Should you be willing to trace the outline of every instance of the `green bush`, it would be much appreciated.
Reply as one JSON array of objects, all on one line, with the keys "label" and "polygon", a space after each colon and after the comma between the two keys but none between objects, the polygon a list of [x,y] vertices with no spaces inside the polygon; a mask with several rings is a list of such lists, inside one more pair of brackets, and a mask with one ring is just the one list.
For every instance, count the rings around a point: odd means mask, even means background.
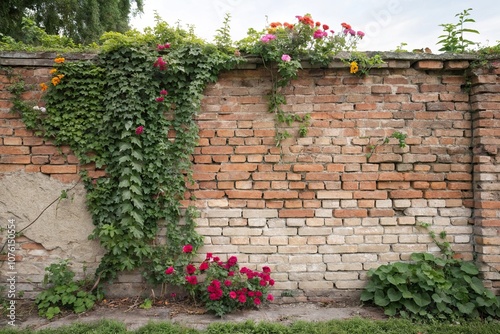
[{"label": "green bush", "polygon": [[386,314],[390,316],[400,315],[405,318],[420,320],[434,320],[449,321],[468,318],[500,318],[500,298],[485,288],[479,276],[479,271],[473,263],[451,258],[441,258],[428,253],[415,253],[411,255],[412,262],[407,263],[399,262],[381,266],[368,272],[370,280],[361,295],[361,300],[365,302],[371,302],[384,308]]},{"label": "green bush", "polygon": [[98,293],[94,294],[85,290],[89,282],[85,280],[74,281],[75,273],[68,267],[69,263],[67,259],[56,263],[52,264],[44,270],[47,272],[44,278],[44,285],[50,285],[50,287],[38,294],[35,300],[40,316],[51,319],[56,315],[62,312],[62,309],[67,309],[79,314],[92,308],[98,298]]}]

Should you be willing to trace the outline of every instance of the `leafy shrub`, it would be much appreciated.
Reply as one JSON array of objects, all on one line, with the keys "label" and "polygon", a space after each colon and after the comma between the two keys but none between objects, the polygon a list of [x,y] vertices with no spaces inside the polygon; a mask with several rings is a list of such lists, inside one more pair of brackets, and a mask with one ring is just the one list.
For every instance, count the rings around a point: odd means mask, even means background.
[{"label": "leafy shrub", "polygon": [[481,317],[496,318],[500,317],[500,298],[485,288],[482,282],[478,277],[479,271],[473,263],[455,259],[437,257],[429,253],[415,253],[411,255],[412,263],[398,262],[381,266],[368,272],[370,280],[361,295],[361,300],[365,302],[371,302],[384,308],[386,314],[390,316],[400,315],[405,318],[420,320],[440,320],[444,321],[465,318],[474,318]]},{"label": "leafy shrub", "polygon": [[[237,256],[232,256],[225,262],[221,261],[219,257],[214,257],[211,253],[207,253],[206,258],[198,267],[191,263],[185,264],[184,256],[180,256],[175,263],[166,269],[167,282],[175,285],[184,287],[189,293],[195,302],[201,302],[207,310],[213,312],[219,316],[241,309],[257,307],[263,303],[274,299],[273,295],[267,293],[268,288],[274,285],[274,280],[270,278],[271,269],[265,265],[261,272],[244,267],[240,269],[237,260]],[[188,244],[183,247],[183,254],[190,254],[194,248]]]},{"label": "leafy shrub", "polygon": [[46,272],[44,279],[44,285],[50,285],[50,287],[37,295],[35,302],[38,308],[39,315],[51,319],[62,311],[61,309],[67,309],[76,313],[80,313],[91,309],[100,295],[98,293],[94,294],[86,290],[90,282],[86,280],[82,280],[74,281],[75,273],[68,267],[69,263],[67,259],[57,263],[51,264],[49,267],[45,268]]}]

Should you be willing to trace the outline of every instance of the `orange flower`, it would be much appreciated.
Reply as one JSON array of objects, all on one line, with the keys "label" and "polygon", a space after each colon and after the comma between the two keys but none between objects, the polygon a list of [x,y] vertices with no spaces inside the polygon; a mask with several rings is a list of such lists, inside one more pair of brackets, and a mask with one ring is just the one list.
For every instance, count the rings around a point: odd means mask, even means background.
[{"label": "orange flower", "polygon": [[58,77],[54,77],[51,79],[51,83],[54,85],[52,86],[55,86],[59,84],[61,79]]},{"label": "orange flower", "polygon": [[54,73],[58,71],[56,70],[58,69],[54,68],[52,69],[51,69],[49,73],[51,74],[55,74]]},{"label": "orange flower", "polygon": [[280,27],[283,25],[279,22],[272,22],[270,25],[271,28],[275,28]]},{"label": "orange flower", "polygon": [[65,76],[62,74],[60,74],[56,76],[60,79],[61,79]]},{"label": "orange flower", "polygon": [[42,83],[41,82],[40,87],[42,91],[46,91],[48,88],[48,86],[44,83]]},{"label": "orange flower", "polygon": [[346,23],[342,23],[341,25],[343,28],[348,30],[351,29],[351,25],[350,25]]},{"label": "orange flower", "polygon": [[318,27],[322,25],[321,24],[318,20],[315,24],[317,28]]},{"label": "orange flower", "polygon": [[63,63],[65,62],[65,58],[61,57],[58,57],[54,59],[54,62],[57,63]]}]

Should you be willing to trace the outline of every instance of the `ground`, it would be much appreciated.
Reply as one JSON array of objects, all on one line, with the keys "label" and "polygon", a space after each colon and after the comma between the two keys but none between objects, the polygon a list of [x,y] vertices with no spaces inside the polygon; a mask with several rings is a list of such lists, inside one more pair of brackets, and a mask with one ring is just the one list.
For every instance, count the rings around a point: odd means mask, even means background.
[{"label": "ground", "polygon": [[[140,308],[141,300],[130,298],[110,300],[102,301],[89,311],[78,315],[69,312],[55,318],[50,321],[38,316],[36,308],[33,302],[25,301],[18,305],[16,325],[21,328],[41,329],[58,327],[76,322],[93,322],[103,319],[120,321],[126,324],[128,330],[134,330],[145,325],[150,321],[171,321],[191,328],[200,329],[206,328],[210,323],[218,321],[231,322],[240,322],[248,320],[275,322],[287,324],[297,320],[312,321],[324,321],[336,319],[344,319],[358,317],[373,319],[385,319],[383,312],[380,308],[346,305],[337,305],[330,303],[306,303],[278,304],[274,303],[260,307],[260,309],[240,311],[227,315],[222,318],[207,313],[204,309],[185,302],[168,302],[158,301],[149,309]],[[2,327],[6,325],[6,319],[4,315],[0,321]]]}]

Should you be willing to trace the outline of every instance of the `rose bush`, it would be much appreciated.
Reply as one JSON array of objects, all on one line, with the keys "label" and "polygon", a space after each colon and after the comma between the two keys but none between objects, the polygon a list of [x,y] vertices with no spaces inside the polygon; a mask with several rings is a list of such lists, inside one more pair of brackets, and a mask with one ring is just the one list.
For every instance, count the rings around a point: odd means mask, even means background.
[{"label": "rose bush", "polygon": [[[274,285],[274,281],[271,277],[271,269],[267,266],[262,267],[262,271],[255,270],[245,267],[240,269],[236,255],[229,257],[227,261],[221,261],[219,257],[207,253],[205,260],[197,266],[192,263],[184,264],[182,256],[177,263],[170,266],[165,270],[166,282],[185,288],[194,302],[203,304],[205,308],[219,316],[232,312],[238,309],[246,309],[259,306],[264,303],[274,300],[273,294],[268,293],[268,288]],[[192,250],[192,245],[185,245],[182,252],[187,256]]]}]

